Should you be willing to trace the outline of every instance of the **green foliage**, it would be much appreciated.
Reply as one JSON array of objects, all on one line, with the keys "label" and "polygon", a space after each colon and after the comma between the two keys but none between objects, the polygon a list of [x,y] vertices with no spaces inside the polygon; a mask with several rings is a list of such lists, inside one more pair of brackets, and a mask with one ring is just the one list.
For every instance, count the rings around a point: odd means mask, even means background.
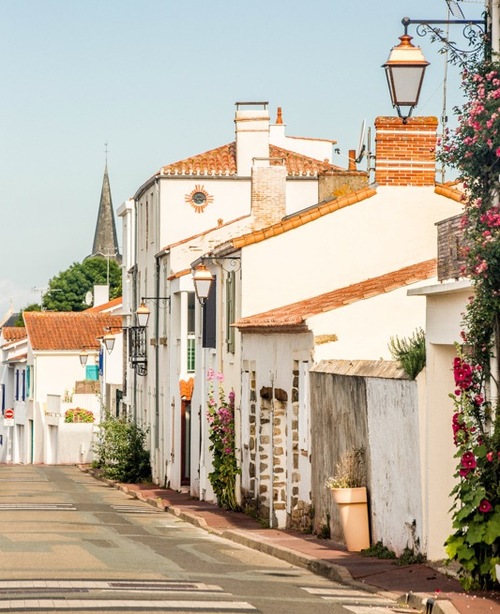
[{"label": "green foliage", "polygon": [[500,171],[500,62],[486,60],[468,64],[463,73],[463,87],[467,100],[462,109],[456,109],[459,125],[453,135],[445,135],[439,156],[442,162],[459,170],[464,180],[468,198],[462,218],[462,225],[466,247],[464,254],[466,262],[463,272],[471,278],[475,294],[470,298],[463,320],[462,345],[458,345],[453,367],[455,390],[451,396],[455,410],[452,421],[457,463],[457,483],[451,493],[454,498],[453,513],[453,533],[445,543],[449,559],[459,562],[461,581],[465,589],[490,589],[498,587],[494,568],[500,559],[500,407],[497,402],[498,392],[490,388],[498,385],[491,372],[492,358],[499,355],[498,332],[500,328],[500,209],[498,201],[498,178]]},{"label": "green foliage", "polygon": [[426,362],[425,333],[421,328],[415,331],[409,338],[405,338],[391,337],[389,345],[389,350],[394,359],[398,361],[401,367],[411,379],[415,379],[425,366]]},{"label": "green foliage", "polygon": [[101,257],[86,258],[82,263],[74,263],[66,270],[60,273],[49,281],[49,288],[43,297],[43,308],[52,311],[81,311],[88,308],[84,300],[88,291],[93,291],[94,285],[103,285],[107,284],[109,266],[110,299],[121,297],[121,269],[118,263],[114,260]]},{"label": "green foliage", "polygon": [[18,316],[14,324],[15,327],[24,327],[25,325],[24,321],[23,314],[26,311],[30,312],[31,311],[41,311],[41,307],[39,303],[34,303],[25,307]]},{"label": "green foliage", "polygon": [[389,549],[384,545],[382,541],[379,541],[375,544],[370,546],[369,548],[361,550],[361,555],[366,557],[370,557],[380,559],[397,559],[395,552]]},{"label": "green foliage", "polygon": [[401,555],[397,557],[394,551],[391,550],[384,545],[382,541],[378,541],[377,543],[361,551],[362,556],[388,560],[394,560],[396,565],[401,566],[416,564],[422,564],[426,562],[426,556],[415,550],[415,549],[408,546],[405,547]]},{"label": "green foliage", "polygon": [[95,419],[93,412],[82,408],[77,407],[77,408],[68,409],[65,413],[65,423],[93,423]]},{"label": "green foliage", "polygon": [[[209,437],[211,444],[209,448],[213,456],[213,470],[208,476],[219,506],[229,510],[240,510],[236,497],[236,477],[240,471],[237,461],[235,443],[234,404],[234,392],[229,393],[229,400],[226,400],[224,390],[222,386],[222,374],[216,374],[211,368],[206,375],[209,382],[207,419],[209,423]],[[214,385],[216,380],[218,385],[218,402],[215,396]]]},{"label": "green foliage", "polygon": [[149,480],[151,476],[150,460],[149,453],[145,446],[147,432],[134,423],[122,418],[113,418],[108,414],[103,422],[98,425],[99,433],[94,446],[94,452],[96,456],[93,466],[100,469],[104,477],[123,483],[135,483]]},{"label": "green foliage", "polygon": [[404,549],[401,555],[397,558],[396,565],[401,566],[416,564],[421,564],[426,563],[427,559],[426,556],[419,552],[416,552],[414,549],[407,546]]}]

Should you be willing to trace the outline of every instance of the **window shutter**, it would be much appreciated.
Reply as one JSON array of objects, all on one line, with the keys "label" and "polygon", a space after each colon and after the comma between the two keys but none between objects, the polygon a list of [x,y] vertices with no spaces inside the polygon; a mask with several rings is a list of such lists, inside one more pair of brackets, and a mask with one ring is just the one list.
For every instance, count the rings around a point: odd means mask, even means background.
[{"label": "window shutter", "polygon": [[217,280],[215,277],[211,285],[209,295],[203,308],[203,328],[202,347],[207,348],[216,348],[216,298],[217,294],[216,290]]}]

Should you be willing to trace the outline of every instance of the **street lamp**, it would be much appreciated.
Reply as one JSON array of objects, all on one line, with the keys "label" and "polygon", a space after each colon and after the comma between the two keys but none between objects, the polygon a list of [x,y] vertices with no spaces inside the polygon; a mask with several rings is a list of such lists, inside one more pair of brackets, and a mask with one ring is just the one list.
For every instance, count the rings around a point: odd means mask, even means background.
[{"label": "street lamp", "polygon": [[87,363],[88,359],[88,352],[84,349],[79,355],[79,359],[82,367],[85,367]]},{"label": "street lamp", "polygon": [[200,264],[194,269],[193,274],[193,284],[194,282],[196,296],[201,305],[205,304],[209,295],[212,282],[213,282],[214,278],[210,272],[204,264]]},{"label": "street lamp", "polygon": [[109,355],[111,353],[114,348],[115,342],[115,337],[111,332],[107,332],[104,336],[102,340]]},{"label": "street lamp", "polygon": [[[411,43],[412,37],[406,33],[400,37],[400,44],[392,48],[391,52],[387,61],[383,66],[385,68],[392,104],[397,110],[399,116],[405,124],[411,115],[413,109],[418,103],[425,70],[429,64],[426,60],[420,48],[415,46]],[[407,114],[402,114],[401,107],[409,107]]]},{"label": "street lamp", "polygon": [[150,310],[146,305],[143,299],[140,305],[136,311],[137,322],[139,327],[146,328],[147,326],[150,314]]}]

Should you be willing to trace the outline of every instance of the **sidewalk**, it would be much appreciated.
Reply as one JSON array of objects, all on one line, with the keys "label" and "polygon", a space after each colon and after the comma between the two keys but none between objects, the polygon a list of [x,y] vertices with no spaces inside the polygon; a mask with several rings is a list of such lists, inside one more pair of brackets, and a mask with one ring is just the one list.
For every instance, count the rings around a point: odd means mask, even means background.
[{"label": "sidewalk", "polygon": [[[190,495],[148,484],[116,484],[107,482],[132,496],[169,512],[184,520],[222,537],[266,553],[334,580],[364,588],[370,591],[392,593],[392,598],[429,614],[500,614],[500,593],[464,593],[458,581],[427,565],[411,565],[400,567],[391,561],[369,558],[343,550],[330,541],[288,530],[264,529],[257,521],[245,514],[225,511],[210,503],[193,499]],[[81,469],[93,473],[87,466]]]}]

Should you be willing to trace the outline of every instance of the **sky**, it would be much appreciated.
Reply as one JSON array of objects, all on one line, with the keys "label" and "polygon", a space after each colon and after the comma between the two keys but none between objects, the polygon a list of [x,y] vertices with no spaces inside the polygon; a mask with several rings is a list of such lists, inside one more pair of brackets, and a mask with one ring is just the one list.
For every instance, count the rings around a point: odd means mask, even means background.
[{"label": "sky", "polygon": [[[371,128],[377,116],[394,115],[382,66],[404,30],[400,19],[447,19],[446,0],[165,0],[0,0],[0,321],[11,304],[16,311],[39,300],[50,279],[91,254],[106,157],[115,212],[159,167],[234,141],[235,101],[268,101],[273,123],[281,105],[287,135],[334,139],[339,152],[333,163],[346,167],[348,150],[357,148],[363,120]],[[408,32],[430,62],[416,114],[442,116],[445,63],[439,44],[418,35],[412,25]],[[451,120],[453,107],[462,103],[459,68],[448,66],[446,107]],[[484,0],[460,0],[460,6],[467,19],[478,19],[484,9]],[[452,25],[452,39],[461,42],[461,28]],[[118,236],[122,226],[117,218]]]}]

